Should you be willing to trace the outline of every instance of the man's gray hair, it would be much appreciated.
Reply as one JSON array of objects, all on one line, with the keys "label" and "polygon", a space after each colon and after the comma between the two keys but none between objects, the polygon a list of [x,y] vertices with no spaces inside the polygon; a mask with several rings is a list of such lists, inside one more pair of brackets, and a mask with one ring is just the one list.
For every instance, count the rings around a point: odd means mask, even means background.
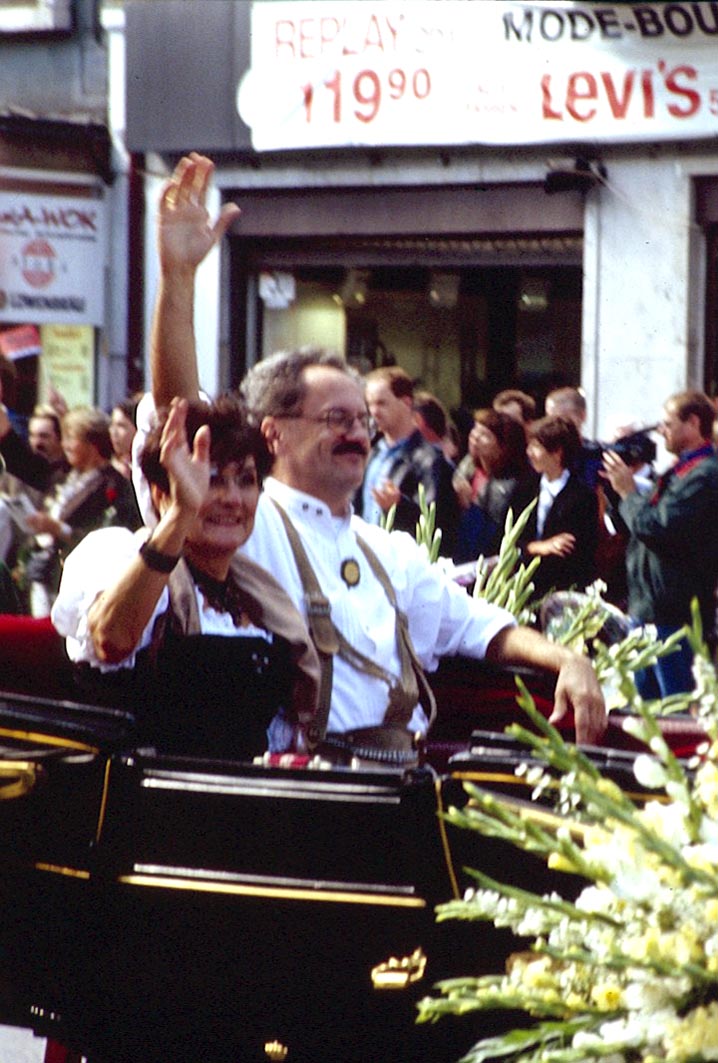
[{"label": "man's gray hair", "polygon": [[314,366],[325,366],[337,369],[351,378],[361,387],[363,382],[357,371],[339,354],[319,348],[303,348],[289,352],[278,352],[259,362],[248,370],[240,386],[241,393],[245,400],[252,421],[259,425],[266,416],[280,416],[299,412],[307,390],[303,374],[305,369]]}]

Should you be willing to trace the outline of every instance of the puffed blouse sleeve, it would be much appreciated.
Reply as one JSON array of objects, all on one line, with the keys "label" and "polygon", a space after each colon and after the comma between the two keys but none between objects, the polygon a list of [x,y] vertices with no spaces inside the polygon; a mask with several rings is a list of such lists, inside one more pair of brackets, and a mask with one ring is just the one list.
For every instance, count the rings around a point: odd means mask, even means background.
[{"label": "puffed blouse sleeve", "polygon": [[58,596],[52,608],[51,619],[59,634],[65,637],[68,655],[73,662],[85,662],[106,672],[134,666],[137,652],[149,644],[156,617],[168,608],[169,600],[167,589],[163,590],[150,620],[133,652],[119,664],[111,665],[98,660],[88,628],[88,615],[93,602],[118,576],[136,555],[142,543],[149,535],[148,529],[144,528],[134,533],[123,527],[111,527],[89,533],[65,559]]}]

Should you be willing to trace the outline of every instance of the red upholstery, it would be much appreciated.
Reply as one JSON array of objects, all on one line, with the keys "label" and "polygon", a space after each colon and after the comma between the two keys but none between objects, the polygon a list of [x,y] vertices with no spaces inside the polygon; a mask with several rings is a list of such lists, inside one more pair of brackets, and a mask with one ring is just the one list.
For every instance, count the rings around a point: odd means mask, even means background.
[{"label": "red upholstery", "polygon": [[[512,722],[528,722],[516,702],[517,692],[515,676],[488,667],[481,662],[464,659],[447,659],[441,663],[439,670],[430,677],[437,703],[437,719],[428,739],[428,759],[438,770],[443,770],[449,757],[465,747],[472,731],[476,729],[501,732]],[[686,714],[663,718],[660,722],[661,732],[676,756],[689,757],[705,739],[705,733],[693,718]],[[645,747],[625,730],[627,715],[623,713],[611,713],[602,746],[624,750],[638,750]],[[532,674],[523,677],[539,710],[548,718],[552,710],[552,685],[546,677]],[[569,715],[561,722],[560,729],[568,733],[573,728],[573,718]]]},{"label": "red upholstery", "polygon": [[31,695],[62,698],[72,698],[71,666],[65,651],[64,641],[54,628],[49,618],[37,619],[32,617],[0,614],[0,690]]},{"label": "red upholstery", "polygon": [[[428,741],[428,758],[440,771],[452,753],[465,748],[472,732],[477,729],[502,732],[511,721],[523,721],[523,716],[516,702],[517,689],[514,676],[478,662],[465,659],[446,659],[430,678],[437,702],[437,719]],[[72,681],[71,666],[65,651],[64,641],[48,619],[0,614],[0,691],[72,700],[78,696]],[[660,724],[666,740],[677,755],[689,756],[704,738],[704,732],[690,716],[665,718]],[[621,749],[638,749],[640,744],[624,731],[625,715],[616,714],[610,717],[604,746]],[[548,717],[552,708],[552,685],[547,678],[530,674],[525,679],[540,711]],[[566,719],[564,726],[568,731],[572,727],[573,719]]]}]

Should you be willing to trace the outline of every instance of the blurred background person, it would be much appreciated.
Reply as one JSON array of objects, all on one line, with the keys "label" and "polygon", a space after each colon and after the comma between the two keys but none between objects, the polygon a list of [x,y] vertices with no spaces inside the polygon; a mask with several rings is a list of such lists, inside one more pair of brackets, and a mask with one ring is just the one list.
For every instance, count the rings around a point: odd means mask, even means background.
[{"label": "blurred background person", "polygon": [[436,504],[436,527],[442,530],[441,554],[452,557],[455,545],[458,519],[458,508],[452,484],[453,467],[446,459],[441,449],[425,439],[415,420],[413,380],[398,366],[375,369],[365,377],[365,393],[368,409],[380,435],[373,444],[362,487],[356,497],[356,509],[370,523],[379,524],[392,507],[396,506],[393,528],[414,534],[419,515],[419,485],[423,486],[427,505]]},{"label": "blurred background person", "polygon": [[494,410],[507,413],[521,423],[526,429],[536,416],[536,403],[532,396],[518,389],[506,389],[496,394],[491,405]]},{"label": "blurred background person", "polygon": [[[604,474],[618,500],[617,509],[629,532],[626,560],[629,615],[639,624],[655,624],[660,639],[664,639],[691,622],[693,599],[699,603],[704,638],[713,653],[716,645],[716,587],[718,583],[718,460],[711,440],[716,410],[705,393],[691,390],[673,394],[665,403],[659,429],[667,451],[677,459],[659,478],[650,497],[639,491],[632,470],[615,450],[604,451]],[[635,678],[642,697],[650,698],[694,690],[693,652],[687,639],[681,639],[677,651],[661,658]]]},{"label": "blurred background person", "polygon": [[582,591],[595,579],[595,559],[598,535],[598,503],[596,494],[571,469],[581,449],[581,440],[574,422],[560,416],[547,416],[530,426],[527,453],[532,467],[540,477],[536,506],[529,519],[522,537],[523,549],[528,558],[541,557],[541,562],[533,577],[536,599],[545,596],[549,591],[573,588]]},{"label": "blurred background person", "polygon": [[458,433],[455,427],[451,422],[445,407],[437,397],[428,391],[422,390],[414,393],[414,410],[417,426],[426,440],[441,449],[446,459],[453,465],[458,458],[459,444]]},{"label": "blurred background person", "polygon": [[[474,560],[481,554],[487,557],[498,552],[503,534],[506,518],[510,508],[516,518],[535,496],[537,478],[530,466],[526,452],[526,438],[523,425],[508,414],[488,408],[476,411],[474,424],[469,437],[469,453],[480,471],[479,475],[474,474],[470,495],[460,486],[458,494],[470,499],[460,518],[457,546],[454,559],[458,563]],[[478,489],[474,496],[474,483],[478,483]]]},{"label": "blurred background person", "polygon": [[[23,470],[33,479],[35,474],[44,477],[47,462],[49,466],[48,487],[52,488],[67,475],[69,467],[62,448],[60,419],[52,406],[39,404],[34,410],[28,425],[28,445],[13,431],[0,444],[0,456],[7,465],[6,452],[13,467]],[[27,532],[25,518],[28,513],[41,507],[46,492],[32,487],[25,483],[16,475],[6,472],[0,478],[0,558],[12,566],[17,548]]]},{"label": "blurred background person", "polygon": [[562,416],[573,422],[578,430],[581,441],[581,447],[571,470],[590,487],[595,490],[599,484],[599,471],[602,466],[602,454],[600,444],[584,436],[585,423],[587,418],[587,406],[585,394],[581,389],[569,386],[555,389],[548,393],[545,402],[545,416]]},{"label": "blurred background person", "polygon": [[109,429],[113,451],[112,460],[113,467],[129,480],[132,473],[132,444],[136,431],[136,410],[140,396],[127,398],[115,404],[111,411]]},{"label": "blurred background person", "polygon": [[8,471],[45,494],[41,508],[27,516],[27,526],[31,534],[21,549],[23,574],[29,597],[29,611],[34,617],[48,616],[59,584],[62,559],[91,529],[118,524],[135,529],[141,522],[132,486],[111,464],[112,449],[107,415],[93,407],[79,407],[68,412],[62,419],[62,447],[70,469],[65,476],[53,484],[54,465],[42,455],[34,453],[13,431],[5,410],[0,408],[0,451],[5,459]]}]

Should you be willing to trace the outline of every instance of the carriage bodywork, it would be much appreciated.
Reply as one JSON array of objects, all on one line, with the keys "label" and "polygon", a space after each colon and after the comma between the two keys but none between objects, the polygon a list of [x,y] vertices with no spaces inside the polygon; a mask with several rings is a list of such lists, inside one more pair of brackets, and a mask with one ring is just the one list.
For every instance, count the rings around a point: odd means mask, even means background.
[{"label": "carriage bodywork", "polygon": [[[29,1027],[79,1052],[109,1062],[211,1059],[215,1063],[285,1058],[308,1063],[447,1063],[458,1058],[479,1036],[476,1020],[445,1020],[435,1026],[415,1026],[416,1003],[438,979],[466,971],[496,970],[513,945],[508,935],[488,926],[436,925],[433,908],[466,888],[465,866],[475,866],[496,878],[551,884],[550,873],[537,861],[493,840],[468,836],[443,822],[441,810],[464,800],[463,781],[470,779],[519,800],[528,797],[512,770],[521,753],[493,737],[516,712],[514,679],[468,662],[451,662],[434,677],[440,722],[427,747],[427,764],[413,770],[338,768],[316,759],[300,766],[174,758],[138,746],[132,714],[60,698],[71,677],[49,629],[16,620],[22,635],[12,656],[13,633],[5,639],[4,695],[0,696],[0,890],[6,916],[0,923],[0,1018]],[[604,768],[623,772],[626,753],[604,752]],[[700,734],[686,720],[677,742],[695,742]],[[536,681],[536,698],[550,709],[550,691]],[[614,747],[628,743],[619,725],[610,732]]]}]

